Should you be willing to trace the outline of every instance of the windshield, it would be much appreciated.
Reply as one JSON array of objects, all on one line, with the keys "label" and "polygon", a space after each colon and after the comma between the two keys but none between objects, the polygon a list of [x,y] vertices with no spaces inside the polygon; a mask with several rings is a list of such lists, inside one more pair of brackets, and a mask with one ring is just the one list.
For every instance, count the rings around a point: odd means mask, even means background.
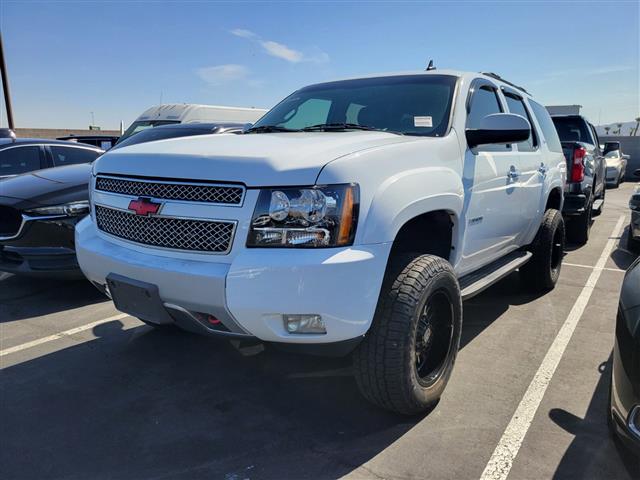
[{"label": "windshield", "polygon": [[326,124],[328,129],[363,129],[359,127],[409,135],[438,136],[444,135],[448,129],[453,96],[457,77],[446,75],[406,75],[404,76],[380,77],[332,82],[310,86],[295,92],[272,109],[255,124],[252,129],[255,133],[278,131],[267,127],[297,131],[311,127],[321,127]]},{"label": "windshield", "polygon": [[551,117],[556,128],[560,140],[564,142],[570,141],[575,142],[581,142],[590,144],[594,144],[591,134],[589,132],[587,124],[581,117],[574,117],[570,116],[566,117],[558,116],[560,117]]},{"label": "windshield", "polygon": [[124,141],[127,138],[134,134],[147,129],[162,125],[178,124],[181,121],[169,120],[151,120],[147,121],[136,121],[132,123],[129,127],[118,140],[117,145]]}]

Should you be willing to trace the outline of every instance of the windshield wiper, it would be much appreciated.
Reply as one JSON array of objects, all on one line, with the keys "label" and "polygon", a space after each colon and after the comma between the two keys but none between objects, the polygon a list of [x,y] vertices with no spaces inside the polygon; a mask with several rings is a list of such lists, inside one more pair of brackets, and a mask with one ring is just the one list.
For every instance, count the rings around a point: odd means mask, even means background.
[{"label": "windshield wiper", "polygon": [[324,123],[306,127],[301,130],[304,131],[323,131],[346,130],[352,129],[356,130],[379,131],[395,134],[404,135],[400,132],[390,131],[369,126],[351,123]]},{"label": "windshield wiper", "polygon": [[297,129],[290,129],[282,127],[275,125],[261,125],[254,127],[250,128],[243,133],[262,133],[285,132],[298,132],[302,130]]}]

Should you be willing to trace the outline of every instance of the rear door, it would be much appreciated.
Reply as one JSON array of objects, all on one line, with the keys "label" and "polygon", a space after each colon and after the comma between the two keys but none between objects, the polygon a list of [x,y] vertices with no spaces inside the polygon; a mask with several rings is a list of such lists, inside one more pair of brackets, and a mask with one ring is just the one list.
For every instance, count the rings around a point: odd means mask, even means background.
[{"label": "rear door", "polygon": [[549,166],[545,164],[543,155],[540,148],[540,136],[536,129],[535,123],[522,95],[512,89],[502,89],[510,113],[521,115],[529,121],[532,129],[529,139],[514,145],[518,152],[518,160],[520,167],[519,190],[518,194],[521,207],[521,212],[524,225],[520,235],[526,235],[531,227],[539,222],[542,205],[543,186],[546,173]]},{"label": "rear door", "polygon": [[[520,169],[517,152],[512,145],[483,145],[472,149],[466,148],[463,178],[465,193],[465,219],[466,227],[463,252],[463,271],[477,268],[490,262],[514,249],[516,238],[524,225],[518,193]],[[466,128],[478,128],[482,119],[488,115],[506,111],[495,84],[485,79],[477,79],[472,83],[467,104],[467,115]]]}]

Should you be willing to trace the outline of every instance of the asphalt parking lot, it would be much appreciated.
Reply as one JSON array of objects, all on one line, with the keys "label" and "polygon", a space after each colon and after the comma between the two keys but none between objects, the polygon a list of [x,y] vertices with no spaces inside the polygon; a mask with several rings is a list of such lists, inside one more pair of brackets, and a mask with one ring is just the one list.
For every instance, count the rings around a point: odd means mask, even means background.
[{"label": "asphalt parking lot", "polygon": [[[450,478],[461,479],[498,478],[484,472],[498,445],[513,449],[513,437],[505,434],[549,351],[560,354],[558,367],[547,376],[531,421],[518,430],[523,442],[507,472],[510,479],[553,478],[630,478],[637,474],[632,460],[622,457],[609,437],[605,420],[614,324],[623,272],[635,257],[626,250],[627,204],[632,185],[628,183],[608,192],[603,214],[595,220],[589,244],[579,248],[568,247],[557,289],[540,297],[525,292],[516,273],[465,304],[463,338],[453,377],[438,407],[422,418],[404,418],[378,410],[359,396],[348,359],[327,359],[286,354],[269,349],[255,356],[243,356],[231,344],[179,331],[157,331],[119,313],[88,283],[29,279],[0,274],[1,425],[0,472],[1,478],[218,478],[229,480],[272,478]],[[565,349],[557,350],[559,333],[572,321],[575,328]],[[598,280],[593,290],[588,281]]]}]

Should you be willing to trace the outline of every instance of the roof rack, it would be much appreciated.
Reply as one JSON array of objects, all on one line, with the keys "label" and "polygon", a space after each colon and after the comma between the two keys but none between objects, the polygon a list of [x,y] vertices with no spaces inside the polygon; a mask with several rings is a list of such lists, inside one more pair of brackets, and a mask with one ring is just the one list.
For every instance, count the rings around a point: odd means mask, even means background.
[{"label": "roof rack", "polygon": [[531,95],[530,94],[526,89],[522,87],[512,83],[499,76],[500,75],[490,72],[481,72],[482,74],[500,81],[517,89],[527,94],[527,95]]}]

